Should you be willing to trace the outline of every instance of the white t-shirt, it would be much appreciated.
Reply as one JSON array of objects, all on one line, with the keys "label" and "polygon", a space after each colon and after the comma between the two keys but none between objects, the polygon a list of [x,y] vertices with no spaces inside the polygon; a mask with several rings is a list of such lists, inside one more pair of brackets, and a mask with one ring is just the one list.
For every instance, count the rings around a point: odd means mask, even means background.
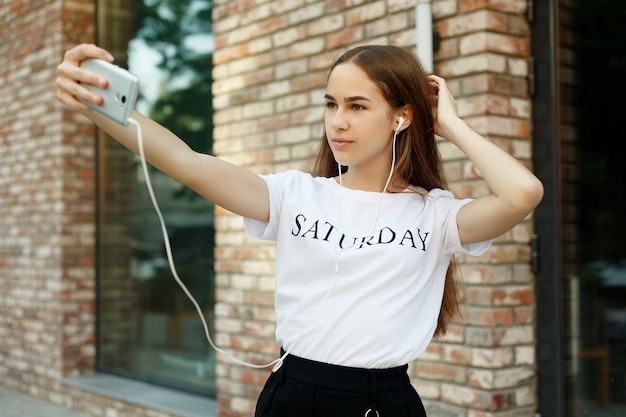
[{"label": "white t-shirt", "polygon": [[339,365],[366,368],[387,368],[405,364],[414,359],[426,349],[436,328],[441,303],[446,272],[453,253],[479,255],[488,249],[490,242],[461,246],[456,221],[457,211],[472,199],[457,200],[449,191],[434,189],[425,196],[412,191],[390,194],[360,191],[341,187],[333,178],[316,178],[296,170],[262,177],[269,187],[270,213],[269,224],[245,218],[246,229],[253,238],[276,241],[275,290],[275,305],[277,318],[276,339],[290,353],[303,358]]}]

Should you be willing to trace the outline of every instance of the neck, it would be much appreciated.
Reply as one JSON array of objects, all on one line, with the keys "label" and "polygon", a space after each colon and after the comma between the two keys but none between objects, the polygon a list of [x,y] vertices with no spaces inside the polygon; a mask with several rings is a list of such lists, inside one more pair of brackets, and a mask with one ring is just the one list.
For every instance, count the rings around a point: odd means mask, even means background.
[{"label": "neck", "polygon": [[[404,181],[402,181],[402,187],[393,187],[392,180],[392,176],[395,170],[396,156],[396,146],[397,136],[399,132],[399,126],[393,135],[393,139],[391,146],[392,157],[390,169],[383,179],[378,173],[376,169],[360,170],[356,167],[352,167],[350,171],[353,174],[349,176],[348,185],[343,181],[343,177],[341,173],[342,166],[338,164],[339,176],[339,181],[340,185],[344,185],[348,188],[366,191],[379,192],[385,193],[390,192],[400,192],[409,185]],[[384,181],[384,185],[380,188],[381,181]]]},{"label": "neck", "polygon": [[[383,192],[388,179],[388,173],[385,175],[372,175],[371,173],[363,172],[359,172],[353,168],[350,168],[346,173],[342,175],[341,184],[342,186],[350,189],[372,192]],[[394,173],[394,175],[389,182],[389,183],[385,192],[392,193],[403,191],[407,185],[404,181],[399,181]],[[335,177],[338,184],[340,181],[339,177]]]}]

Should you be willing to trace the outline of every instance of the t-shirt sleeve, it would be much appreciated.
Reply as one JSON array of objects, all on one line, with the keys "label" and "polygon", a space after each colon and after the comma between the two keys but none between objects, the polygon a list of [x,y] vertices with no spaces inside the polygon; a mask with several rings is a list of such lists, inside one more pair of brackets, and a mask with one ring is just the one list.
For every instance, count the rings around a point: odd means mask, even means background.
[{"label": "t-shirt sleeve", "polygon": [[269,195],[269,207],[270,211],[269,222],[264,222],[244,217],[244,224],[246,231],[253,239],[264,240],[276,240],[280,215],[281,203],[288,183],[293,174],[290,170],[282,173],[259,176],[267,183]]},{"label": "t-shirt sleeve", "polygon": [[446,217],[443,224],[445,225],[444,236],[444,252],[448,254],[465,254],[474,256],[478,256],[484,253],[491,246],[492,240],[467,244],[461,244],[458,228],[457,215],[460,209],[465,205],[473,201],[471,198],[459,199],[455,199],[450,191],[438,190],[433,190],[428,196],[438,198],[441,205],[442,210]]}]

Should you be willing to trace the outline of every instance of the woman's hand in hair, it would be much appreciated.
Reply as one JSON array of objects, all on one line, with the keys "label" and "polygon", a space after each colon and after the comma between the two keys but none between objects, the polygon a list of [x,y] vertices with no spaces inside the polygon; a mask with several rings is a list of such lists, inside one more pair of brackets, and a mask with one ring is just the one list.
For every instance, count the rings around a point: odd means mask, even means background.
[{"label": "woman's hand in hair", "polygon": [[436,134],[441,137],[448,139],[452,139],[452,133],[450,130],[450,124],[460,121],[457,110],[456,101],[449,90],[444,78],[434,75],[428,76],[428,80],[433,89],[433,107],[435,116],[434,125]]}]

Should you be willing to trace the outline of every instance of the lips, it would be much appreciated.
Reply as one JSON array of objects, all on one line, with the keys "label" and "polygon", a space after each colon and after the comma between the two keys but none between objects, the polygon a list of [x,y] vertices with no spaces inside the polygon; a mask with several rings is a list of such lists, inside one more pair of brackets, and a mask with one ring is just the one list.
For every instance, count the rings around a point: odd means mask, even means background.
[{"label": "lips", "polygon": [[351,144],[353,143],[353,141],[341,138],[336,138],[332,139],[332,142],[336,148],[341,149],[347,147]]}]

